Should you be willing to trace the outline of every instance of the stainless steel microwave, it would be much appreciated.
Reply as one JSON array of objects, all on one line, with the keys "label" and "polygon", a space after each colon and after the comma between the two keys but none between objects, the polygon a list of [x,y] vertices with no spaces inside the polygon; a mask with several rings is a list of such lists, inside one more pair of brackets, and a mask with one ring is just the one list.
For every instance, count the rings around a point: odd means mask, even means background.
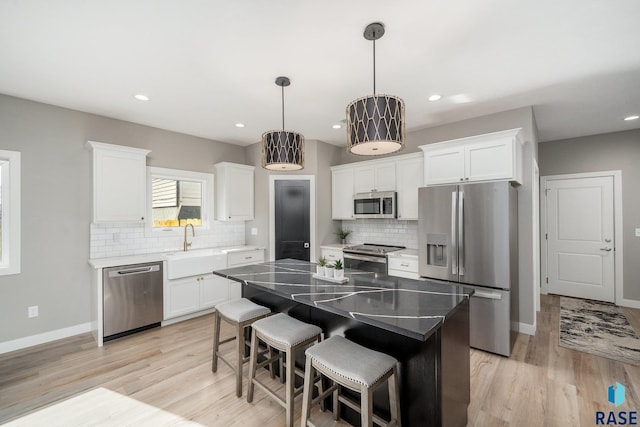
[{"label": "stainless steel microwave", "polygon": [[396,192],[372,192],[370,193],[358,193],[353,196],[353,210],[355,218],[396,218]]}]

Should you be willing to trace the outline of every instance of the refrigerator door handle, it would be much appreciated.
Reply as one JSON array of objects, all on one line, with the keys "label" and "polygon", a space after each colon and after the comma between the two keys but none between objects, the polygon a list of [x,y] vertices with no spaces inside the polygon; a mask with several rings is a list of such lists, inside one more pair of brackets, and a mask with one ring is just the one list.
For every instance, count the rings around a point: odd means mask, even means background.
[{"label": "refrigerator door handle", "polygon": [[452,196],[451,217],[451,256],[452,274],[457,275],[458,273],[458,267],[457,258],[458,252],[457,247],[456,224],[456,218],[457,192],[455,191],[450,195]]},{"label": "refrigerator door handle", "polygon": [[465,275],[465,247],[464,224],[464,191],[460,190],[458,194],[459,194],[458,210],[458,228],[459,236],[458,234],[459,246],[458,258],[459,260],[459,275]]}]

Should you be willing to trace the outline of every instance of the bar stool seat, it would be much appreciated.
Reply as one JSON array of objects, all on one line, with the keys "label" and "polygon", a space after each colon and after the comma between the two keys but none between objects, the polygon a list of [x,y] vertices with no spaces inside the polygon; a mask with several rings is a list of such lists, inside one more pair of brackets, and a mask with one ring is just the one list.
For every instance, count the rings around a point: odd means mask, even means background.
[{"label": "bar stool seat", "polygon": [[[242,372],[243,364],[249,360],[245,355],[245,347],[246,343],[245,332],[245,328],[249,326],[255,321],[270,315],[271,311],[269,308],[258,305],[245,298],[241,298],[225,302],[217,305],[214,315],[214,332],[212,366],[212,372],[217,372],[217,362],[219,358],[229,366],[236,371],[236,394],[239,398],[242,394]],[[219,345],[236,340],[236,350],[235,365],[228,360],[219,352]],[[222,319],[235,327],[235,336],[220,341],[220,326]]]},{"label": "bar stool seat", "polygon": [[[295,355],[297,350],[302,349],[321,340],[322,331],[319,327],[299,321],[283,313],[280,313],[254,322],[252,326],[251,353],[250,360],[249,380],[247,396],[247,402],[253,402],[254,386],[257,385],[277,402],[285,408],[286,414],[286,426],[293,427],[294,397],[302,392],[302,387],[295,389],[295,374],[304,379],[303,371],[295,368]],[[257,369],[268,364],[273,363],[275,359],[281,360],[282,354],[257,363],[258,347],[259,341],[263,341],[269,348],[278,350],[286,356],[285,372],[280,371],[281,379],[285,379],[285,398],[279,396],[265,384],[256,377]],[[318,386],[319,392],[322,392],[321,382]],[[310,377],[309,379],[310,384],[315,383]]]},{"label": "bar stool seat", "polygon": [[[372,426],[374,421],[379,425],[385,426],[400,426],[399,407],[399,395],[397,365],[397,360],[389,355],[369,349],[348,340],[341,336],[334,336],[306,350],[305,386],[303,399],[302,418],[301,426],[306,427],[310,424],[309,418],[311,405],[323,399],[333,392],[334,419],[339,420],[339,401],[361,413],[362,426]],[[373,391],[385,383],[388,381],[391,419],[389,423],[373,413]],[[334,384],[312,401],[311,389],[307,390],[307,380],[315,370],[332,380]],[[361,394],[361,402],[360,407],[349,399],[339,394],[341,385]]]}]

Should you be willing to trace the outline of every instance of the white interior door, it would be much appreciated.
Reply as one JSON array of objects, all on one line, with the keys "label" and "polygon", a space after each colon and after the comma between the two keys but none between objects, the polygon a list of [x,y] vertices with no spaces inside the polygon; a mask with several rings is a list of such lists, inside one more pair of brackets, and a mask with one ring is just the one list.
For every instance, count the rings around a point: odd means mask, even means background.
[{"label": "white interior door", "polygon": [[546,181],[547,253],[547,271],[548,289],[550,293],[610,302],[614,302],[615,284],[614,198],[613,194],[614,178],[609,176],[551,180]]}]

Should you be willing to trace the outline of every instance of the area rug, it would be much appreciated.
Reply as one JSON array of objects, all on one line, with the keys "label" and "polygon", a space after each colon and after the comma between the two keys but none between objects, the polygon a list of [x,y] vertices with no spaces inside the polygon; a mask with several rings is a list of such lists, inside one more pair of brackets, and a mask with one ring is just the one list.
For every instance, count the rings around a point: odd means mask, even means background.
[{"label": "area rug", "polygon": [[560,297],[560,346],[635,365],[640,365],[640,339],[620,309],[613,304],[596,302],[579,299]]},{"label": "area rug", "polygon": [[184,426],[193,427],[204,427],[199,424],[176,415],[104,388],[97,388],[72,397],[31,413],[8,423],[5,427],[34,427],[105,426],[168,427]]}]

